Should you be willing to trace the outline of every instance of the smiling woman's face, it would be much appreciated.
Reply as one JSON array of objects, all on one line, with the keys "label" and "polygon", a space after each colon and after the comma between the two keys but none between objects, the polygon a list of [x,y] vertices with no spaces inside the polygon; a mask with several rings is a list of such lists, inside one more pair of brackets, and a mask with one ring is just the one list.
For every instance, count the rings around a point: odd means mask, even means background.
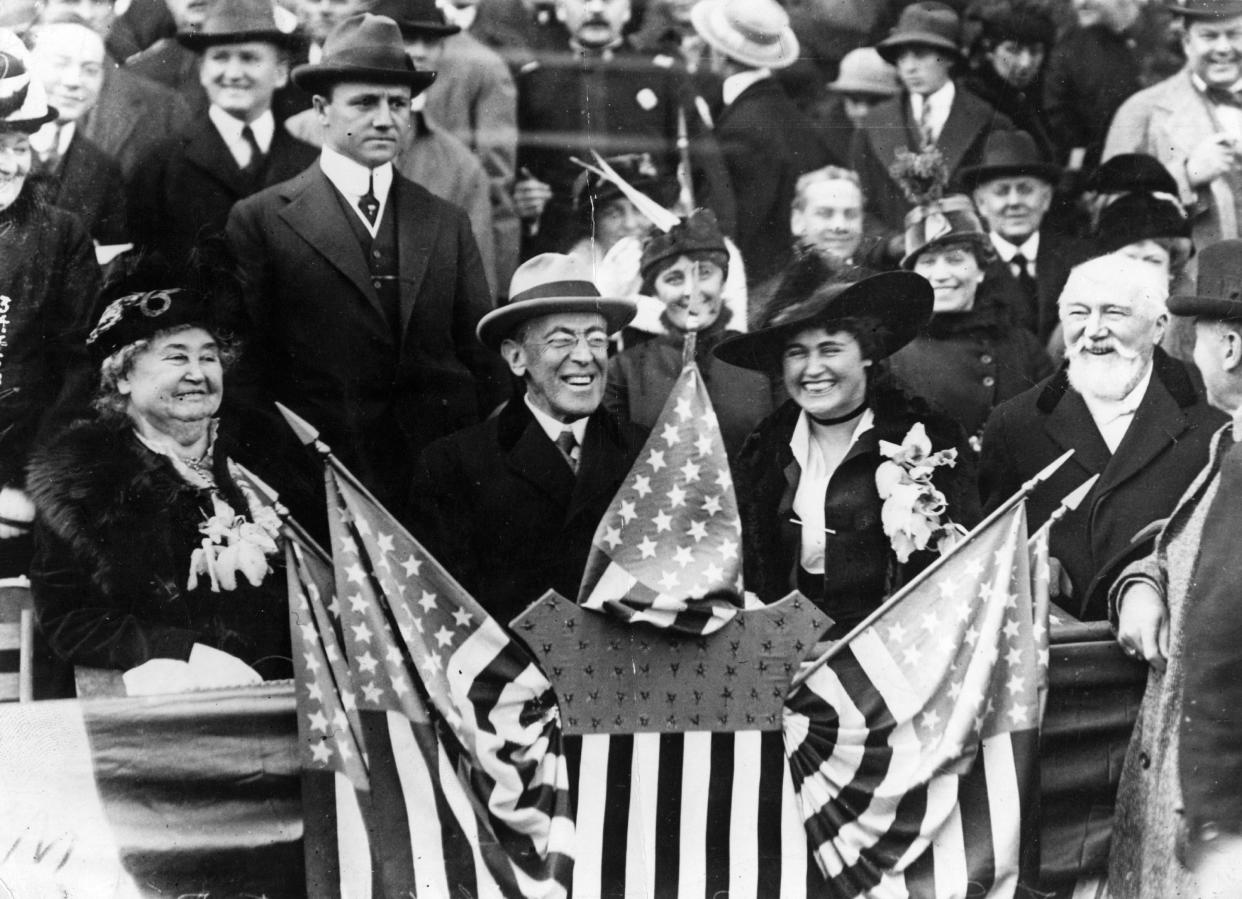
[{"label": "smiling woman's face", "polygon": [[0,210],[4,210],[13,204],[19,196],[32,165],[32,153],[29,142],[29,136],[21,132],[0,132]]},{"label": "smiling woman's face", "polygon": [[818,327],[801,331],[787,341],[782,357],[782,372],[785,387],[790,397],[804,410],[815,418],[830,418],[850,412],[862,404],[866,396],[867,370],[873,363],[864,357],[857,339],[851,333]]},{"label": "smiling woman's face", "polygon": [[215,338],[203,328],[191,327],[153,338],[149,346],[135,357],[129,373],[117,381],[117,389],[128,401],[127,411],[131,418],[141,420],[165,434],[191,423],[206,423],[217,411],[221,403],[223,370],[220,349]]}]

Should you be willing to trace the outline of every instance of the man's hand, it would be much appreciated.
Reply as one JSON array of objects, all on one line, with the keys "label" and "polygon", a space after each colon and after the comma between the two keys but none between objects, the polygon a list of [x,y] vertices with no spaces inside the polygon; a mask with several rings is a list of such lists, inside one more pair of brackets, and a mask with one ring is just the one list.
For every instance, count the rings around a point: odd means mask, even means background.
[{"label": "man's hand", "polygon": [[1147,581],[1134,581],[1127,587],[1119,600],[1117,640],[1127,654],[1146,661],[1156,670],[1164,672],[1167,662],[1170,634],[1168,613],[1163,599],[1155,588]]},{"label": "man's hand", "polygon": [[35,514],[35,509],[25,492],[15,487],[2,487],[0,491],[0,539],[12,538],[28,533]]},{"label": "man's hand", "polygon": [[1055,557],[1049,557],[1049,595],[1051,599],[1071,599],[1073,594],[1073,586],[1068,574],[1061,562]]},{"label": "man's hand", "polygon": [[1238,165],[1238,154],[1235,140],[1227,134],[1215,134],[1198,144],[1190,154],[1186,162],[1186,172],[1191,187],[1200,187],[1223,175]]},{"label": "man's hand", "polygon": [[531,221],[539,218],[552,195],[551,185],[532,176],[527,170],[523,169],[523,179],[516,182],[514,186],[514,202],[517,215],[524,221]]}]

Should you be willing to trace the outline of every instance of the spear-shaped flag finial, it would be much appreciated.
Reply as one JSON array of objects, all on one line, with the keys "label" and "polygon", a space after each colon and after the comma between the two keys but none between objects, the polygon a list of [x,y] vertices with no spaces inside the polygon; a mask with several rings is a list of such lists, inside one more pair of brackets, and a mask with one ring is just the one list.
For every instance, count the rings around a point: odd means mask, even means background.
[{"label": "spear-shaped flag finial", "polygon": [[310,446],[315,444],[319,439],[319,433],[311,424],[280,402],[274,402],[277,408],[297,437],[305,445]]}]

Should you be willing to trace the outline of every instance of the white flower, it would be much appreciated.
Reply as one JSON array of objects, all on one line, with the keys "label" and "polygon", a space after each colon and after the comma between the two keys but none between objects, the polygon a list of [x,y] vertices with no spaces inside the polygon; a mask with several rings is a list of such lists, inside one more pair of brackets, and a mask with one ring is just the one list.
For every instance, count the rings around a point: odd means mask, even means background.
[{"label": "white flower", "polygon": [[884,501],[881,511],[881,522],[899,562],[904,564],[915,551],[922,551],[933,545],[937,552],[947,551],[965,531],[959,526],[950,522],[942,524],[941,517],[947,510],[947,498],[931,482],[936,467],[956,465],[956,449],[950,449],[932,453],[930,440],[922,423],[916,423],[910,429],[900,445],[881,440],[880,452],[887,459],[876,468],[876,491]]},{"label": "white flower", "polygon": [[902,481],[905,475],[901,467],[890,461],[884,461],[878,467],[876,473],[876,483],[879,496],[883,499],[887,499]]}]

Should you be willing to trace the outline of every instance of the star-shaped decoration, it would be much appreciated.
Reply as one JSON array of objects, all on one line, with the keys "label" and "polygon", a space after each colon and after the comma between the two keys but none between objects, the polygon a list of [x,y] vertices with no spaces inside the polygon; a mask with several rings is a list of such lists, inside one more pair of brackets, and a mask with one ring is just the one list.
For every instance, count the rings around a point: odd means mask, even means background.
[{"label": "star-shaped decoration", "polygon": [[358,667],[363,671],[367,673],[373,673],[379,661],[368,651],[357,659]]},{"label": "star-shaped decoration", "polygon": [[615,549],[621,542],[620,529],[616,527],[606,527],[603,539],[608,545],[610,549]]},{"label": "star-shaped decoration", "polygon": [[934,709],[929,709],[920,716],[920,722],[924,728],[931,730],[935,729],[939,726],[940,720],[939,713]]},{"label": "star-shaped decoration", "polygon": [[312,730],[327,734],[328,721],[325,715],[319,710],[308,715],[309,726]]},{"label": "star-shaped decoration", "polygon": [[403,660],[403,656],[399,647],[394,643],[389,645],[385,658],[388,663],[395,666],[401,665]]},{"label": "star-shaped decoration", "polygon": [[671,528],[672,517],[662,510],[655,515],[653,520],[657,529],[657,533],[669,531]]},{"label": "star-shaped decoration", "polygon": [[1008,710],[1009,717],[1015,725],[1022,723],[1025,719],[1027,714],[1025,705],[1021,703],[1014,703]]},{"label": "star-shaped decoration", "polygon": [[1015,618],[1009,618],[1006,622],[1003,628],[1004,633],[1008,638],[1013,639],[1017,637],[1020,631],[1020,626],[1018,622]]},{"label": "star-shaped decoration", "polygon": [[438,673],[442,667],[438,657],[435,653],[429,653],[421,667],[425,671],[430,675],[434,675]]},{"label": "star-shaped decoration", "polygon": [[1007,652],[1006,657],[1008,664],[1013,665],[1017,665],[1021,663],[1022,659],[1022,651],[1020,647],[1014,646]]},{"label": "star-shaped decoration", "polygon": [[693,561],[691,550],[687,547],[678,547],[674,555],[674,561],[684,567]]},{"label": "star-shaped decoration", "polygon": [[423,609],[425,614],[437,608],[436,601],[437,597],[435,593],[424,589],[418,603]]},{"label": "star-shaped decoration", "polygon": [[905,640],[905,629],[901,622],[897,621],[890,627],[888,636],[892,642],[899,643]]},{"label": "star-shaped decoration", "polygon": [[299,626],[302,633],[302,639],[307,642],[312,644],[317,640],[318,634],[317,629],[313,623],[307,623]]},{"label": "star-shaped decoration", "polygon": [[339,542],[342,553],[352,555],[358,555],[357,543],[348,535],[343,535]]},{"label": "star-shaped decoration", "polygon": [[421,568],[422,562],[418,560],[412,554],[400,563],[407,577],[414,577],[418,575]]},{"label": "star-shaped decoration", "polygon": [[720,497],[714,494],[705,496],[703,504],[703,508],[706,513],[710,515],[719,514],[722,509]]},{"label": "star-shaped decoration", "polygon": [[719,551],[723,559],[728,560],[733,560],[737,558],[737,544],[735,541],[725,540],[720,543]]},{"label": "star-shaped decoration", "polygon": [[644,498],[651,492],[650,481],[650,477],[645,475],[635,477],[634,488],[640,498]]},{"label": "star-shaped decoration", "polygon": [[307,651],[304,655],[305,665],[308,670],[313,673],[317,673],[321,665],[317,657],[313,651]]},{"label": "star-shaped decoration", "polygon": [[374,681],[361,686],[366,702],[374,704],[379,702],[383,692],[382,687],[378,686]]},{"label": "star-shaped decoration", "polygon": [[464,628],[470,625],[473,615],[460,607],[452,613],[456,626]]},{"label": "star-shaped decoration", "polygon": [[666,463],[664,459],[664,451],[652,450],[648,458],[647,463],[651,466],[653,471],[657,472],[666,467]]},{"label": "star-shaped decoration", "polygon": [[670,506],[675,508],[684,504],[686,493],[684,489],[679,486],[674,485],[670,490],[668,495]]},{"label": "star-shaped decoration", "polygon": [[307,685],[308,694],[311,699],[317,702],[322,702],[323,696],[322,688],[318,682],[319,681],[310,681]]},{"label": "star-shaped decoration", "polygon": [[448,628],[441,626],[434,636],[437,642],[440,647],[446,647],[451,645],[453,638],[453,633]]},{"label": "star-shaped decoration", "polygon": [[1011,694],[1021,694],[1025,688],[1025,680],[1019,673],[1014,673],[1007,684],[1007,688]]},{"label": "star-shaped decoration", "polygon": [[648,537],[644,537],[638,546],[642,559],[654,557],[657,544]]},{"label": "star-shaped decoration", "polygon": [[359,533],[365,536],[370,536],[371,530],[369,523],[363,518],[354,518],[355,527]]},{"label": "star-shaped decoration", "polygon": [[402,674],[398,672],[393,674],[391,678],[392,686],[395,693],[399,696],[403,696],[411,690]]},{"label": "star-shaped decoration", "polygon": [[727,466],[723,466],[716,471],[716,481],[718,486],[722,491],[728,489],[732,484],[731,474]]},{"label": "star-shaped decoration", "polygon": [[688,531],[688,535],[696,540],[696,542],[700,542],[708,537],[705,521],[694,521],[689,526]]},{"label": "star-shaped decoration", "polygon": [[634,502],[626,500],[622,501],[620,509],[618,513],[625,524],[629,524],[637,515]]},{"label": "star-shaped decoration", "polygon": [[908,666],[917,666],[922,657],[922,653],[915,644],[911,644],[904,651],[903,656]]},{"label": "star-shaped decoration", "polygon": [[393,535],[380,533],[376,539],[378,550],[382,553],[392,553],[394,546],[394,539]]},{"label": "star-shaped decoration", "polygon": [[348,711],[355,711],[357,707],[355,694],[351,691],[346,690],[341,692],[341,698],[344,709]]},{"label": "star-shaped decoration", "polygon": [[678,442],[679,437],[678,434],[679,430],[677,426],[671,422],[664,425],[662,433],[662,439],[670,446]]},{"label": "star-shaped decoration", "polygon": [[337,596],[334,594],[330,603],[327,607],[328,610],[333,617],[339,619],[341,611],[341,607]]},{"label": "star-shaped decoration", "polygon": [[352,612],[357,613],[361,613],[365,611],[367,607],[367,601],[360,592],[347,597]]},{"label": "star-shaped decoration", "polygon": [[703,574],[710,586],[714,586],[722,578],[724,573],[722,569],[713,562],[708,565],[704,570]]},{"label": "star-shaped decoration", "polygon": [[346,567],[346,575],[349,580],[361,586],[365,584],[366,576],[362,567],[358,564],[354,564]]},{"label": "star-shaped decoration", "polygon": [[688,482],[692,482],[698,479],[702,467],[693,461],[687,460],[680,469],[684,478]]},{"label": "star-shaped decoration", "polygon": [[676,572],[672,570],[668,570],[660,577],[659,582],[665,591],[670,591],[676,587],[679,581],[679,578]]},{"label": "star-shaped decoration", "polygon": [[355,636],[355,640],[362,643],[366,643],[370,641],[372,637],[372,633],[366,622],[364,621],[351,627]]},{"label": "star-shaped decoration", "polygon": [[712,451],[713,442],[709,432],[705,431],[695,440],[697,453],[702,456],[709,455]]},{"label": "star-shaped decoration", "polygon": [[310,747],[315,762],[326,765],[331,761],[332,751],[326,740],[320,740],[311,744]]},{"label": "star-shaped decoration", "polygon": [[676,412],[680,420],[684,422],[694,417],[690,397],[680,397],[676,404]]}]

